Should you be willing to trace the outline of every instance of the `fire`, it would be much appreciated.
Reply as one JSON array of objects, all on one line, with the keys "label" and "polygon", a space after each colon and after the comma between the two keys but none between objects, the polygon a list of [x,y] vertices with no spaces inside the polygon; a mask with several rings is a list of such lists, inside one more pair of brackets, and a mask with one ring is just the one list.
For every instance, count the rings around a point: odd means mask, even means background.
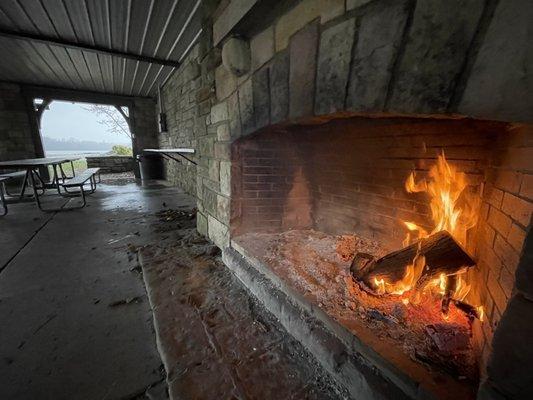
[{"label": "fire", "polygon": [[[460,243],[465,244],[466,231],[474,226],[476,222],[475,204],[472,200],[462,196],[467,186],[466,176],[448,163],[443,151],[437,158],[437,162],[429,169],[429,180],[423,179],[417,184],[414,171],[410,174],[405,183],[405,187],[408,193],[426,192],[430,198],[431,217],[435,228],[429,233],[415,222],[403,221],[409,231],[408,238],[403,244],[410,244],[410,232],[418,231],[418,240],[440,231],[445,230],[454,236]],[[462,206],[459,206],[460,200],[464,200]]]},{"label": "fire", "polygon": [[[444,154],[437,155],[437,161],[429,170],[428,178],[417,181],[414,171],[409,175],[405,183],[405,188],[408,193],[424,192],[428,194],[430,201],[431,219],[433,223],[433,228],[430,232],[412,221],[402,221],[408,230],[406,237],[403,243],[404,247],[410,245],[413,240],[419,240],[446,229],[459,243],[464,245],[466,241],[466,231],[475,225],[477,204],[470,198],[463,195],[468,185],[466,176],[448,163]],[[406,267],[405,273],[402,279],[393,283],[388,282],[382,277],[374,278],[374,285],[377,293],[401,295],[415,287],[425,267],[425,257],[417,252],[413,262]],[[454,276],[454,283],[449,283],[450,277],[442,273],[439,277],[427,283],[421,293],[430,293],[442,297],[447,296],[456,301],[463,301],[470,291],[470,286],[465,279],[462,271]],[[478,306],[477,310],[479,315],[483,316],[483,306]],[[413,300],[417,302],[418,292]]]},{"label": "fire", "polygon": [[392,283],[386,282],[384,278],[374,278],[374,285],[378,294],[386,294],[401,295],[413,288],[421,276],[426,263],[424,255],[417,254],[414,259],[412,264],[407,265],[403,278],[396,282]]}]

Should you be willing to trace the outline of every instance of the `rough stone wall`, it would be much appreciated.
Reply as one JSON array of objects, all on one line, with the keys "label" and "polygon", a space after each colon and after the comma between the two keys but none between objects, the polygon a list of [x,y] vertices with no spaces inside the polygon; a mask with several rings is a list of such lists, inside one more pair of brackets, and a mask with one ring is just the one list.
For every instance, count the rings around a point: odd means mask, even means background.
[{"label": "rough stone wall", "polygon": [[[252,70],[243,76],[235,77],[222,65],[217,66],[215,72],[217,104],[213,105],[208,129],[220,131],[213,145],[213,157],[207,155],[218,169],[213,171],[212,178],[220,177],[220,188],[229,188],[229,142],[269,125],[283,121],[347,111],[398,114],[446,114],[459,113],[482,118],[518,121],[533,121],[533,111],[524,105],[531,104],[532,84],[527,52],[509,50],[504,61],[498,48],[502,38],[493,33],[517,12],[509,12],[509,2],[528,16],[533,10],[533,3],[517,0],[501,2],[495,7],[495,2],[454,0],[445,4],[437,0],[416,1],[402,0],[357,1],[321,1],[305,0],[249,40]],[[519,33],[513,47],[527,48],[527,22],[521,14],[511,32]],[[222,211],[213,222],[221,238],[228,242],[229,213]],[[520,86],[523,96],[505,100],[497,89],[507,85]],[[219,189],[217,203],[225,203],[229,192]],[[480,84],[489,78],[495,93],[488,93],[486,87]],[[474,95],[476,85],[488,95]],[[213,205],[215,196],[207,192]]]},{"label": "rough stone wall", "polygon": [[154,100],[141,98],[136,98],[131,109],[132,121],[131,120],[132,125],[131,129],[134,136],[133,144],[134,148],[134,154],[144,148],[158,148],[158,136],[156,120],[156,109]]},{"label": "rough stone wall", "polygon": [[133,157],[129,156],[107,156],[87,157],[87,168],[93,168],[95,167],[100,168],[100,172],[105,172],[116,173],[133,171],[134,167],[134,162]]},{"label": "rough stone wall", "polygon": [[27,112],[25,101],[19,85],[8,83],[0,83],[0,160],[9,160],[36,157],[35,148],[31,132],[30,121]]},{"label": "rough stone wall", "polygon": [[[169,133],[160,141],[162,146],[190,146],[196,149],[197,168],[180,165],[166,166],[173,180],[198,197],[198,229],[221,247],[227,247],[230,239],[231,143],[264,127],[281,122],[312,118],[319,124],[321,115],[344,112],[396,115],[461,114],[482,119],[516,122],[533,122],[533,77],[530,44],[531,39],[529,23],[533,16],[533,2],[526,0],[485,1],[481,0],[327,0],[303,0],[262,31],[248,38],[251,56],[251,71],[237,78],[213,56],[207,64],[205,54],[216,54],[216,50],[194,50],[179,71],[164,87],[164,97],[169,100],[166,111],[169,116]],[[501,266],[507,249],[513,246],[511,232],[516,223],[523,235],[532,209],[526,207],[526,214],[513,219],[514,206],[509,206],[509,200],[525,199],[521,187],[530,187],[527,167],[519,173],[521,181],[518,188],[502,194],[500,205],[494,206],[511,220],[509,231],[494,231],[492,245]],[[503,303],[494,289],[492,296],[498,312],[483,327],[487,345]],[[201,65],[200,74],[184,79],[185,67],[194,60]],[[531,156],[530,149],[523,150],[526,158]],[[505,290],[497,280],[500,292]],[[485,347],[485,354],[489,354],[491,348]],[[204,89],[206,97],[198,96]],[[228,13],[219,13],[220,19]],[[223,27],[224,21],[217,21]]]},{"label": "rough stone wall", "polygon": [[[211,107],[216,103],[215,88],[214,66],[220,63],[220,50],[211,48],[209,34],[204,34],[183,61],[182,65],[170,78],[162,89],[162,101],[167,121],[167,132],[159,134],[159,145],[163,148],[189,147],[195,149],[196,153],[193,158],[197,165],[184,160],[179,163],[172,160],[165,160],[165,172],[168,180],[180,186],[189,193],[197,197],[198,212],[197,217],[198,230],[202,233],[208,235],[208,219],[212,226],[216,226],[219,213],[229,212],[229,188],[221,187],[220,180],[221,167],[219,146],[214,144],[229,133],[217,124],[217,114],[212,118]],[[211,237],[216,237],[212,227]],[[220,245],[221,240],[215,240]]]},{"label": "rough stone wall", "polygon": [[[533,120],[533,114],[530,107],[531,85],[527,52],[507,51],[504,65],[498,47],[501,40],[494,32],[511,17],[508,2],[523,11],[511,31],[520,33],[512,47],[527,48],[527,22],[523,16],[532,12],[533,3],[517,0],[496,3],[492,2],[455,0],[444,4],[437,0],[416,1],[405,0],[347,1],[335,0],[327,1],[303,0],[264,30],[249,39],[251,70],[238,78],[222,65],[217,49],[212,49],[208,38],[202,39],[163,88],[163,96],[169,132],[160,136],[160,146],[184,146],[196,148],[197,168],[187,162],[180,164],[167,162],[167,174],[170,180],[181,185],[198,198],[199,209],[198,228],[223,247],[229,243],[230,145],[233,140],[273,123],[342,111],[381,113],[424,114],[462,113],[477,117],[506,120]],[[528,88],[520,97],[509,101],[496,94],[490,96],[472,95],[476,82],[486,80],[490,74],[492,87],[503,87],[510,84]],[[503,70],[496,74],[498,65],[505,66],[514,65],[512,71]],[[205,26],[204,32],[211,32],[210,26]],[[222,19],[226,13],[217,13]]]}]

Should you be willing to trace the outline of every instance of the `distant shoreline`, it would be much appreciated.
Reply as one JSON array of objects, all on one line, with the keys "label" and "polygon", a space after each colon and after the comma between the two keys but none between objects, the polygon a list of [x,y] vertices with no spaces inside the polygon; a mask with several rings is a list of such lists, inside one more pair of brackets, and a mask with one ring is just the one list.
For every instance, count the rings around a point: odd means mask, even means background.
[{"label": "distant shoreline", "polygon": [[110,150],[45,150],[45,155],[48,156],[69,156],[67,155],[74,156],[80,156],[87,157],[87,156],[111,154],[113,152]]}]

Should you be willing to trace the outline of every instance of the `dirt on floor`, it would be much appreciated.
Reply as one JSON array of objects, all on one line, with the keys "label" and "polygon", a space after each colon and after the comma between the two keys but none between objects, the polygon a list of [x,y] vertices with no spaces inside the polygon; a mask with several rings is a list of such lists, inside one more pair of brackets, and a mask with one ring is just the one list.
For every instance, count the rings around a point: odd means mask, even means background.
[{"label": "dirt on floor", "polygon": [[158,220],[151,228],[160,235],[160,241],[138,248],[130,248],[132,254],[137,253],[142,264],[142,272],[153,308],[159,346],[168,375],[169,391],[172,399],[330,399],[346,398],[347,394],[334,384],[302,346],[283,330],[273,316],[267,312],[222,263],[218,248],[197,233],[194,210],[182,209],[178,210],[164,210],[157,214]]},{"label": "dirt on floor", "polygon": [[124,185],[135,182],[135,177],[133,171],[127,171],[129,172],[115,173],[101,173],[100,178],[102,183],[113,185]]}]

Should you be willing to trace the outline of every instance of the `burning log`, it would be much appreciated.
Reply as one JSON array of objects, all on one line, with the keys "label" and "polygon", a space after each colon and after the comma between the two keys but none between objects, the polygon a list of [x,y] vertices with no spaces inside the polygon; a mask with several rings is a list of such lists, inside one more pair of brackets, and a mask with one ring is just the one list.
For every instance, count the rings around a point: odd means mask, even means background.
[{"label": "burning log", "polygon": [[420,277],[415,283],[419,287],[423,287],[429,280],[437,278],[442,274],[449,275],[458,272],[461,268],[474,266],[475,262],[447,231],[440,231],[418,242],[373,261],[368,260],[367,255],[356,254],[352,263],[351,270],[353,277],[360,282],[364,283],[368,288],[374,288],[376,280],[386,281],[391,284],[401,281],[404,277],[408,265],[412,264],[418,255],[425,257],[425,264]]}]

